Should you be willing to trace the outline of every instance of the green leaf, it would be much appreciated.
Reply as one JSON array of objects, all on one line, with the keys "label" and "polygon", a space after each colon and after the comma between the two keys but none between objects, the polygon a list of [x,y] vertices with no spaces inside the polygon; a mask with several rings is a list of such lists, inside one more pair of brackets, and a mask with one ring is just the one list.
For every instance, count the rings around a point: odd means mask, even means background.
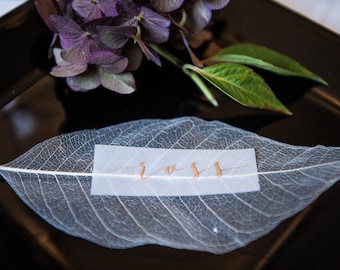
[{"label": "green leaf", "polygon": [[292,114],[277,98],[270,88],[259,75],[254,72],[251,68],[239,64],[231,63],[223,63],[206,67],[202,69],[192,65],[186,64],[183,68],[197,73],[225,94],[241,104],[248,107],[264,109],[275,111],[288,115]]},{"label": "green leaf", "polygon": [[248,43],[242,43],[227,47],[221,51],[213,57],[206,61],[223,62],[231,62],[243,64],[263,69],[280,75],[289,76],[293,76],[300,77],[312,80],[325,85],[328,85],[327,82],[317,75],[313,73],[301,65],[296,61],[287,56],[275,51],[262,46],[252,44]]}]

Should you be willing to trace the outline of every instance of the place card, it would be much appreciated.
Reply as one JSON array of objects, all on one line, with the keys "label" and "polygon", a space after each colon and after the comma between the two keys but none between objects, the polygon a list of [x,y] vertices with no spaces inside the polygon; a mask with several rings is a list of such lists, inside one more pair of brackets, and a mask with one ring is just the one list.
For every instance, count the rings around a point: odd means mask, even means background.
[{"label": "place card", "polygon": [[257,169],[255,151],[254,149],[223,150],[187,149],[170,149],[135,147],[116,146],[108,145],[95,145],[93,172],[91,191],[91,195],[134,196],[190,196],[220,194],[248,192],[258,191],[260,188]]}]

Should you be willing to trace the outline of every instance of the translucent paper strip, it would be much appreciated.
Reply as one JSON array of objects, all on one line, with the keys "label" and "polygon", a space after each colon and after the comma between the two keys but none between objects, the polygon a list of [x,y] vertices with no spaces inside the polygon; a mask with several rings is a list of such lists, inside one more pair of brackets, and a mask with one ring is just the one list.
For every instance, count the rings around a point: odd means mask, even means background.
[{"label": "translucent paper strip", "polygon": [[257,191],[260,189],[254,149],[227,150],[177,149],[152,148],[138,147],[128,147],[101,145],[95,145],[93,175],[91,189],[91,195],[98,195],[135,196],[193,196],[221,194]]}]

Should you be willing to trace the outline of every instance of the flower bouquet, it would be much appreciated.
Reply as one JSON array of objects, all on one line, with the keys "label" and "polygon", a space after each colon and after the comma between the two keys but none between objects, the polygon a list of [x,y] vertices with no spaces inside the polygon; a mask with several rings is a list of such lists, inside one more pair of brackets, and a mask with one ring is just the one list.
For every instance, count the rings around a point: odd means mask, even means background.
[{"label": "flower bouquet", "polygon": [[[47,26],[55,33],[51,46],[56,64],[50,72],[53,76],[66,78],[67,85],[74,91],[87,91],[95,89],[101,85],[108,89],[121,94],[129,94],[137,90],[133,72],[142,67],[142,61],[144,57],[158,66],[162,66],[162,57],[176,66],[185,74],[189,76],[210,103],[218,107],[218,103],[209,88],[214,87],[244,106],[270,110],[288,115],[292,114],[278,99],[264,79],[250,67],[253,67],[286,76],[299,76],[323,84],[327,84],[324,80],[285,55],[261,46],[245,43],[237,43],[224,48],[215,49],[216,53],[201,60],[195,53],[195,49],[213,38],[207,27],[212,23],[213,12],[227,7],[229,0],[223,0],[210,1],[204,0],[196,1],[180,0],[176,1],[100,0],[89,1],[81,0],[36,0],[35,4],[37,9]],[[176,55],[181,50],[186,50],[189,61],[184,61]]]}]

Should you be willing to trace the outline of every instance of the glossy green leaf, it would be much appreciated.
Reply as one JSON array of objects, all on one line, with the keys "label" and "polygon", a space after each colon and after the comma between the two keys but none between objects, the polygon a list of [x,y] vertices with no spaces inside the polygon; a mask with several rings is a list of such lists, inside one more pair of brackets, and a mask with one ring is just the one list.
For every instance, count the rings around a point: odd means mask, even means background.
[{"label": "glossy green leaf", "polygon": [[183,67],[197,73],[225,94],[241,104],[248,107],[264,109],[275,111],[288,115],[292,114],[277,98],[270,88],[261,77],[250,68],[239,64],[231,63],[223,63],[206,67],[202,69],[191,65],[186,65]]},{"label": "glossy green leaf", "polygon": [[322,84],[327,85],[327,82],[317,75],[307,69],[301,65],[296,61],[285,55],[275,51],[262,46],[246,43],[242,43],[227,47],[221,51],[213,57],[206,60],[216,62],[230,62],[243,64],[255,67],[279,74],[279,75],[300,77],[312,80]]}]

